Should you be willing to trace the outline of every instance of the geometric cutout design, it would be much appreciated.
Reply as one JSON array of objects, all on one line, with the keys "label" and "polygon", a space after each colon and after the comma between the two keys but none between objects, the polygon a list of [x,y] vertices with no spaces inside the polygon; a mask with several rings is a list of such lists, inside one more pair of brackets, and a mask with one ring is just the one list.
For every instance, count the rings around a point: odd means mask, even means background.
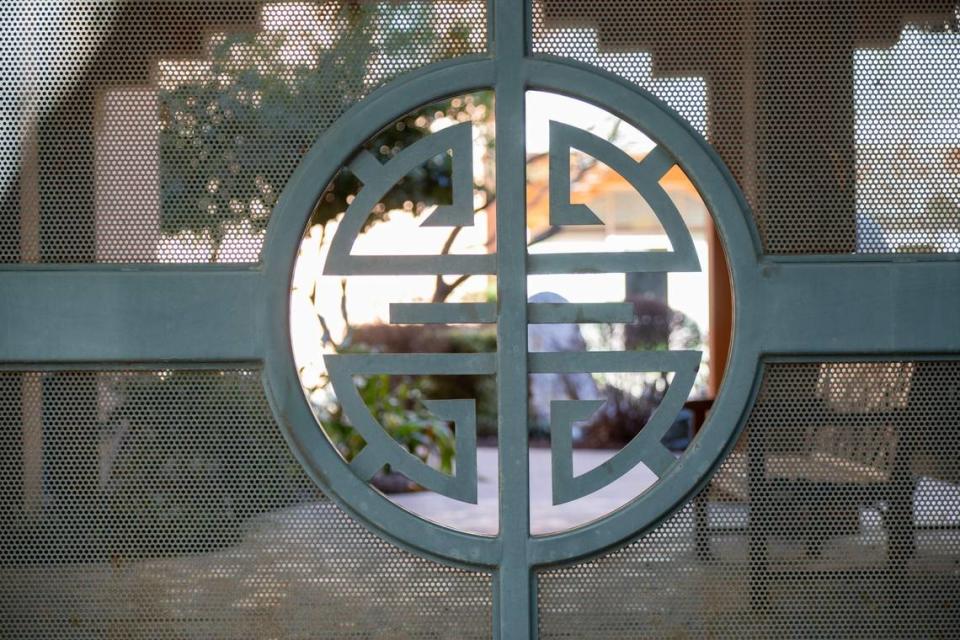
[{"label": "geometric cutout design", "polygon": [[422,222],[421,226],[465,226],[473,224],[472,124],[468,122],[451,126],[426,136],[404,149],[386,163],[381,163],[368,152],[362,151],[354,156],[349,167],[364,185],[347,209],[332,241],[323,270],[323,275],[392,275],[400,273],[412,275],[460,274],[473,275],[490,275],[496,272],[495,256],[488,254],[462,255],[407,255],[390,257],[355,255],[351,254],[353,243],[362,230],[375,206],[399,180],[431,159],[449,151],[453,151],[453,202],[449,205],[440,205]]},{"label": "geometric cutout design", "polygon": [[453,423],[455,431],[456,475],[446,474],[428,465],[391,438],[373,416],[361,397],[353,381],[353,376],[361,372],[349,367],[356,360],[331,355],[324,358],[330,378],[348,421],[364,438],[366,445],[350,464],[351,469],[361,480],[370,481],[378,470],[387,465],[423,487],[449,497],[469,503],[477,503],[477,467],[475,399],[440,400],[427,400],[423,403],[436,417]]},{"label": "geometric cutout design", "polygon": [[660,477],[676,462],[675,456],[662,443],[662,439],[675,420],[693,386],[700,361],[700,351],[660,351],[656,352],[633,352],[637,358],[635,371],[673,371],[675,375],[663,399],[648,421],[632,440],[613,456],[599,465],[577,476],[573,476],[572,426],[588,420],[602,407],[603,401],[583,400],[560,400],[551,402],[551,443],[553,504],[561,504],[595,493],[642,463]]},{"label": "geometric cutout design", "polygon": [[587,205],[570,203],[570,154],[572,149],[576,149],[605,164],[629,183],[648,203],[661,224],[673,249],[667,252],[575,253],[559,256],[552,254],[531,256],[530,273],[587,272],[700,271],[700,265],[692,239],[673,201],[658,182],[676,162],[672,156],[662,145],[654,148],[639,162],[608,141],[589,132],[560,122],[550,121],[549,182],[550,221],[552,225],[594,225],[603,223]]}]

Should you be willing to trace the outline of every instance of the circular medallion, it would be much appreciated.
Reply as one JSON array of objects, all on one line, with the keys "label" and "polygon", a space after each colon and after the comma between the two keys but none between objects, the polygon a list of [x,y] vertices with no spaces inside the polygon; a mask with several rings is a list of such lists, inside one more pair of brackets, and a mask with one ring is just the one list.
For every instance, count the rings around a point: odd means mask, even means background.
[{"label": "circular medallion", "polygon": [[[665,445],[666,433],[675,423],[701,366],[702,353],[694,349],[634,349],[570,352],[515,348],[526,343],[528,326],[636,321],[636,308],[622,303],[568,303],[562,298],[531,299],[525,310],[507,302],[525,294],[528,277],[551,274],[699,272],[702,268],[690,231],[661,180],[671,169],[682,171],[714,221],[725,247],[738,308],[742,301],[741,282],[751,276],[755,258],[744,200],[716,154],[678,115],[648,94],[603,72],[577,65],[531,60],[525,67],[526,89],[578,99],[613,115],[645,134],[652,143],[640,158],[588,129],[550,120],[547,138],[550,228],[587,227],[605,224],[589,207],[571,198],[571,153],[579,153],[604,166],[643,198],[669,242],[669,251],[655,251],[627,246],[619,252],[535,252],[526,248],[527,239],[501,236],[494,251],[417,253],[399,245],[393,254],[362,252],[357,241],[376,209],[399,183],[442,157],[436,181],[444,185],[444,201],[416,219],[420,227],[466,228],[475,224],[474,162],[475,124],[467,119],[431,129],[410,143],[378,155],[363,144],[422,106],[496,86],[492,61],[457,62],[428,69],[386,87],[349,111],[311,149],[282,194],[271,221],[263,265],[270,292],[263,320],[268,341],[265,382],[277,419],[295,454],[313,478],[349,512],[378,532],[418,552],[447,561],[474,566],[498,567],[504,536],[527,536],[529,566],[560,562],[596,554],[631,539],[666,516],[702,485],[734,440],[756,371],[756,358],[733,349],[723,387],[709,419],[692,443],[678,456]],[[382,353],[345,348],[329,349],[323,354],[324,375],[339,404],[337,415],[363,446],[345,456],[304,391],[291,346],[290,292],[294,266],[305,228],[322,205],[328,187],[346,170],[358,184],[343,203],[345,210],[330,238],[321,267],[323,274],[336,277],[363,276],[388,289],[399,275],[495,277],[498,300],[391,304],[389,323],[429,326],[448,323],[495,325],[498,337],[489,350],[472,352]],[[579,471],[573,465],[573,428],[598,412],[600,399],[558,398],[549,402],[551,497],[555,506],[586,499],[641,466],[653,472],[656,480],[625,505],[582,526],[533,536],[528,520],[529,484],[509,483],[518,476],[502,470],[525,467],[528,451],[505,446],[507,430],[521,430],[526,443],[529,407],[517,405],[517,376],[570,376],[597,372],[660,372],[670,383],[651,416],[629,443],[596,467]],[[448,500],[474,504],[478,499],[477,398],[452,396],[419,398],[422,411],[449,425],[456,468],[438,468],[390,435],[361,385],[372,376],[488,376],[497,384],[500,440],[499,527],[494,535],[481,535],[436,524],[396,504],[374,485],[375,475],[385,469]],[[524,216],[529,203],[508,201],[516,189],[497,189],[497,229],[510,216]],[[492,125],[497,140],[523,131],[523,114],[498,113]],[[523,172],[522,160],[515,166],[496,166],[497,186],[505,172]],[[751,327],[738,315],[734,338]]]}]

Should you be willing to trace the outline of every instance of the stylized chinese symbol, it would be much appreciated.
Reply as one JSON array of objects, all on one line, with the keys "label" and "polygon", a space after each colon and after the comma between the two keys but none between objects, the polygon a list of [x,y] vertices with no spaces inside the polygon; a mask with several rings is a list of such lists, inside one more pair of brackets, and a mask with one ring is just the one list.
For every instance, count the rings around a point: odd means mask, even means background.
[{"label": "stylized chinese symbol", "polygon": [[[701,357],[700,351],[631,351],[627,352],[447,354],[443,353],[330,355],[324,357],[330,379],[348,419],[366,441],[366,447],[350,462],[350,469],[365,482],[386,465],[428,489],[460,501],[477,502],[476,408],[474,399],[434,400],[425,404],[436,417],[455,423],[457,468],[452,476],[427,465],[392,439],[378,423],[356,389],[353,376],[369,374],[412,375],[496,375],[501,367],[522,366],[531,374],[674,372],[674,377],[657,411],[634,439],[605,463],[577,476],[573,472],[572,427],[591,418],[604,402],[592,400],[556,400],[551,403],[552,496],[557,505],[594,493],[642,463],[661,477],[677,460],[661,442],[692,388]],[[461,123],[428,135],[383,163],[365,149],[353,155],[348,168],[364,185],[349,206],[333,238],[323,270],[324,275],[346,275],[495,274],[500,278],[525,279],[528,274],[601,272],[700,271],[692,239],[676,207],[659,182],[677,160],[660,144],[639,162],[608,141],[579,128],[551,120],[549,131],[549,216],[552,226],[604,224],[586,205],[570,202],[570,153],[574,149],[601,162],[620,175],[646,200],[660,221],[673,250],[612,253],[527,254],[524,271],[506,270],[495,255],[355,255],[350,250],[376,204],[406,175],[439,154],[452,153],[452,204],[439,206],[422,222],[422,226],[472,226],[474,221],[471,123]],[[406,324],[497,323],[501,314],[495,303],[395,303],[390,306],[390,322]],[[635,317],[632,303],[527,303],[526,317],[530,324],[562,323],[631,322]],[[526,429],[526,424],[503,424],[499,428]]]},{"label": "stylized chinese symbol", "polygon": [[[705,481],[735,441],[754,387],[759,349],[757,315],[738,312],[762,286],[756,266],[757,246],[745,200],[715,152],[679,115],[647,93],[598,69],[525,54],[522,19],[497,1],[495,56],[448,61],[398,80],[356,105],[311,148],[286,186],[273,213],[265,245],[262,273],[267,282],[264,317],[266,391],[281,429],[304,468],[340,505],[370,528],[413,551],[462,566],[496,572],[495,635],[506,638],[534,636],[537,569],[591,556],[630,541],[686,502]],[[497,351],[488,353],[334,354],[323,359],[345,416],[365,440],[365,447],[348,463],[322,429],[304,391],[291,345],[290,292],[293,265],[307,225],[326,187],[345,166],[362,184],[333,237],[323,271],[331,276],[370,275],[385,278],[396,275],[496,275],[497,304],[392,304],[390,323],[488,323],[497,326]],[[694,351],[528,352],[527,331],[531,324],[600,322],[627,323],[633,319],[633,306],[622,303],[578,304],[528,301],[526,282],[529,274],[670,272],[700,270],[690,233],[659,181],[675,164],[691,182],[711,216],[725,249],[738,314],[724,382],[707,422],[678,459],[661,443],[693,384],[702,354]],[[496,254],[363,255],[353,247],[373,207],[415,167],[440,154],[451,153],[452,200],[422,221],[425,226],[454,227],[473,224],[471,124],[465,122],[427,135],[384,162],[358,148],[385,127],[427,104],[491,87],[495,95],[496,161]],[[549,129],[549,220],[556,226],[600,224],[590,208],[570,201],[570,150],[589,155],[620,175],[651,207],[670,242],[672,251],[556,254],[528,252],[526,239],[525,96],[527,91],[553,92],[591,103],[647,134],[656,147],[639,161],[590,132],[553,121]],[[571,427],[597,411],[597,401],[555,399],[550,407],[553,503],[560,504],[590,496],[641,463],[656,473],[657,481],[621,508],[573,529],[535,536],[531,531],[528,426],[528,375],[618,372],[674,372],[669,389],[653,416],[629,444],[597,468],[574,475]],[[432,468],[394,442],[364,404],[353,378],[378,375],[496,375],[499,473],[499,531],[491,537],[445,527],[404,509],[371,486],[371,479],[384,464],[451,500],[477,502],[476,400],[472,398],[428,400],[425,405],[438,418],[455,423],[456,469],[451,475]]]},{"label": "stylized chinese symbol", "polygon": [[[355,107],[316,144],[289,182],[275,212],[265,254],[265,276],[284,286],[289,297],[290,266],[310,214],[337,172],[345,168],[361,183],[330,241],[322,272],[330,276],[377,276],[387,285],[397,275],[496,275],[497,303],[392,303],[388,321],[398,324],[488,324],[497,326],[496,351],[483,353],[341,353],[324,355],[324,365],[345,418],[364,440],[364,448],[347,462],[327,436],[306,399],[290,349],[290,323],[267,314],[269,345],[266,381],[277,418],[293,449],[310,474],[353,514],[392,539],[432,556],[474,566],[499,567],[509,585],[521,585],[530,568],[586,556],[629,539],[676,508],[703,482],[733,440],[750,389],[748,376],[716,400],[710,421],[679,458],[662,443],[692,388],[702,358],[699,351],[532,351],[527,348],[527,329],[535,324],[631,323],[636,312],[630,302],[573,303],[527,300],[527,275],[697,271],[701,269],[690,233],[661,181],[676,166],[696,189],[724,238],[735,237],[738,253],[729,253],[732,279],[743,278],[743,255],[753,256],[743,197],[711,149],[679,116],[647,94],[596,71],[555,62],[527,60],[519,80],[524,89],[567,95],[598,106],[646,134],[654,145],[639,161],[611,142],[558,120],[549,122],[549,224],[560,227],[604,224],[592,209],[571,199],[571,157],[575,150],[616,172],[649,206],[670,243],[670,251],[532,253],[527,246],[523,91],[505,90],[495,77],[501,62],[463,61],[398,82]],[[355,246],[370,216],[393,188],[436,157],[449,155],[450,200],[425,216],[421,226],[454,228],[474,225],[472,122],[464,122],[431,132],[383,161],[362,146],[384,128],[429,103],[493,86],[496,100],[496,254],[367,255]],[[672,373],[669,388],[653,414],[635,437],[605,462],[581,474],[574,469],[573,428],[600,410],[600,400],[555,398],[549,404],[553,505],[589,497],[642,464],[658,479],[624,506],[574,529],[539,535],[531,534],[528,438],[528,383],[530,374],[577,374]],[[365,403],[357,386],[357,377],[392,376],[495,376],[497,392],[500,527],[496,536],[478,535],[437,524],[401,507],[375,489],[372,480],[385,465],[423,487],[462,503],[478,503],[477,399],[428,399],[423,402],[436,419],[454,423],[456,468],[449,474],[424,462],[394,440]],[[744,361],[734,348],[727,375]]]}]

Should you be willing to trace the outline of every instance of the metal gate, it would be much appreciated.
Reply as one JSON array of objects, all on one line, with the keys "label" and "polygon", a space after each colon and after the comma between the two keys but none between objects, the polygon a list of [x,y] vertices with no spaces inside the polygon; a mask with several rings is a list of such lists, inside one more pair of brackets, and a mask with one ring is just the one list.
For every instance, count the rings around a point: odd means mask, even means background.
[{"label": "metal gate", "polygon": [[[376,2],[105,2],[14,2],[4,8],[3,198],[0,213],[0,572],[0,633],[3,637],[458,638],[812,637],[952,637],[960,626],[960,321],[960,93],[960,6],[951,0],[879,2],[635,2],[480,0]],[[390,304],[394,324],[495,324],[495,347],[476,353],[324,353],[327,375],[363,450],[342,456],[306,395],[291,328],[291,290],[298,251],[344,170],[356,179],[322,266],[325,275],[391,278],[401,274],[496,277],[493,302]],[[725,372],[708,419],[678,457],[662,444],[702,364],[696,350],[540,352],[528,346],[529,325],[631,321],[634,309],[611,303],[538,303],[528,300],[528,275],[693,272],[708,267],[713,333],[710,369]],[[642,463],[657,480],[623,506],[587,524],[543,535],[531,533],[528,376],[598,372],[671,372],[669,390],[637,437],[602,465],[574,476],[570,429],[598,409],[593,399],[551,402],[552,502],[586,499]],[[570,153],[580,151],[611,168],[644,198],[669,241],[670,251],[533,253],[527,249],[526,96],[531,90],[576,99],[606,111],[649,136],[652,146],[641,161],[586,129],[549,122],[549,223],[555,227],[603,224],[571,196]],[[494,377],[496,388],[499,529],[490,536],[435,523],[397,506],[371,483],[385,465],[439,495],[464,503],[477,502],[477,403],[468,397],[425,400],[428,410],[456,427],[456,473],[440,473],[395,444],[355,388],[360,376],[416,374]],[[369,255],[353,251],[371,211],[409,172],[442,154],[450,201],[434,209],[420,226],[459,228],[473,225],[471,123],[464,121],[379,152],[369,141],[427,104],[481,90],[494,97],[496,248],[488,253]],[[661,180],[672,169],[682,172],[706,206],[713,250],[705,266]]]}]

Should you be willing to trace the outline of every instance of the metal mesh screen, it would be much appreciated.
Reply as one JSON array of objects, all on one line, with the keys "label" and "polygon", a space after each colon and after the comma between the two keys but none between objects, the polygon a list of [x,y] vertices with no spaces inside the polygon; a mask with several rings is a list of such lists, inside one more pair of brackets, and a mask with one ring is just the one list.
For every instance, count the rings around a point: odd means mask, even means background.
[{"label": "metal mesh screen", "polygon": [[438,60],[486,50],[486,21],[484,0],[314,3],[188,0],[145,2],[71,0],[67,2],[10,2],[1,9],[5,45],[0,54],[6,97],[0,107],[0,262],[256,262],[272,206],[304,152],[332,122],[359,99],[398,74]]},{"label": "metal mesh screen", "polygon": [[602,67],[646,88],[675,108],[708,138],[733,173],[752,206],[765,250],[772,253],[960,253],[960,94],[954,89],[960,79],[960,34],[957,29],[958,4],[953,0],[902,0],[884,2],[833,0],[688,2],[684,1],[608,3],[589,0],[537,0],[534,5],[533,52],[568,57]]},{"label": "metal mesh screen", "polygon": [[777,363],[768,365],[743,436],[706,489],[690,504],[632,545],[601,559],[539,574],[541,638],[732,637],[953,637],[960,628],[960,573],[960,448],[954,431],[960,419],[960,361],[918,361],[904,362]]},{"label": "metal mesh screen", "polygon": [[490,575],[446,568],[403,551],[370,534],[319,493],[289,451],[273,419],[256,371],[7,372],[0,375],[0,636],[12,638],[414,638],[489,637],[492,612]]}]

